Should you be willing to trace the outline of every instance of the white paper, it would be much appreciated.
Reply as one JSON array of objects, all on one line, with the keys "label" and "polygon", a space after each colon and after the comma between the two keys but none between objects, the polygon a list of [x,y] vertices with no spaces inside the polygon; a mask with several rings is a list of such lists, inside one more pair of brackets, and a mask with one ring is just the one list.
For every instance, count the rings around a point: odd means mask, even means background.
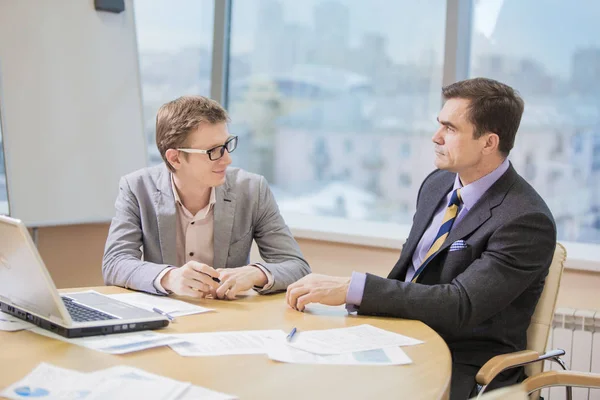
[{"label": "white paper", "polygon": [[[127,366],[118,366],[90,373],[92,376],[100,381],[108,381],[112,382],[127,381],[127,385],[135,389],[142,385],[144,393],[153,390],[153,396],[159,395],[159,398],[167,400],[178,400],[182,394],[188,390],[191,385],[188,383],[149,373],[143,370]],[[148,398],[141,392],[130,392],[126,395],[122,393],[122,398]],[[136,382],[138,385],[132,385],[131,382]]]},{"label": "white paper", "polygon": [[172,335],[182,340],[181,342],[169,345],[172,349],[182,356],[211,356],[245,354],[264,354],[267,352],[266,347],[266,340],[283,340],[286,335],[284,331],[280,330],[257,330],[253,331],[238,331],[216,332],[185,334]]},{"label": "white paper", "polygon": [[95,336],[80,338],[74,338],[70,339],[53,333],[41,328],[31,328],[31,332],[76,345],[111,354],[123,354],[168,345],[182,341],[174,335],[170,335],[162,334],[151,331],[132,332],[128,333]]},{"label": "white paper", "polygon": [[145,376],[143,371],[130,368],[128,373],[102,373],[107,370],[91,373],[82,373],[77,371],[60,368],[46,363],[40,363],[28,376],[5,389],[0,395],[4,396],[10,399],[37,398],[42,398],[50,400],[95,400],[108,399],[115,400],[141,398],[148,400],[175,400],[190,387],[189,383],[180,382],[166,378],[155,376],[151,379]]},{"label": "white paper", "polygon": [[21,320],[8,314],[4,313],[0,311],[0,331],[17,331],[21,330],[34,328],[35,326],[34,324]]},{"label": "white paper", "polygon": [[[165,377],[153,374],[137,368],[126,366],[118,366],[95,372],[92,374],[105,378],[134,379],[144,381],[160,382],[165,385],[183,384],[181,382]],[[193,385],[185,383],[183,387],[179,386],[172,395],[173,400],[195,400],[199,399],[206,400],[234,400],[238,397],[210,390],[203,387]]]},{"label": "white paper", "polygon": [[394,347],[349,353],[328,355],[319,355],[296,349],[284,343],[274,341],[268,345],[268,355],[270,359],[277,361],[289,363],[306,364],[348,365],[355,365],[370,366],[377,365],[384,366],[409,364],[413,362],[400,347]]},{"label": "white paper", "polygon": [[237,400],[238,397],[214,391],[198,386],[192,385],[182,394],[176,400],[199,400],[197,399],[206,400]]},{"label": "white paper", "polygon": [[89,398],[89,393],[87,389],[91,382],[86,374],[57,367],[45,363],[41,363],[26,377],[4,389],[0,394],[1,397],[5,397],[11,399],[36,398],[42,398],[50,400],[58,399],[63,400],[68,400],[85,399]]},{"label": "white paper", "polygon": [[152,312],[154,307],[175,317],[177,317],[208,312],[214,310],[193,304],[163,296],[157,296],[141,293],[125,293],[121,294],[108,295],[114,299]]},{"label": "white paper", "polygon": [[423,342],[419,340],[371,326],[372,325],[364,324],[358,326],[325,330],[299,331],[295,334],[289,345],[298,349],[321,355],[350,353],[391,347],[415,345]]}]

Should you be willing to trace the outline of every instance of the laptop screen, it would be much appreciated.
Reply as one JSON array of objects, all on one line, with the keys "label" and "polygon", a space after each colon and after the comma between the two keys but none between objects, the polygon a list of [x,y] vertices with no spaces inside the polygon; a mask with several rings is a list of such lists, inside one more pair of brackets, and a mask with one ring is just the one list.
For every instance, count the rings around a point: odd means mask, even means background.
[{"label": "laptop screen", "polygon": [[0,216],[0,301],[4,302],[45,318],[55,317],[64,322],[66,312],[55,286],[27,230],[20,221],[10,218]]}]

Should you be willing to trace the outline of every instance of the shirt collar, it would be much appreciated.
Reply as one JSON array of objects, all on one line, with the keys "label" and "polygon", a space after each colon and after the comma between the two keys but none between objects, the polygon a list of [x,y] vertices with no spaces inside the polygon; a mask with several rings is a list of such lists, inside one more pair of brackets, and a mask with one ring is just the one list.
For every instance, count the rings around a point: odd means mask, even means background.
[{"label": "shirt collar", "polygon": [[463,202],[463,206],[466,210],[470,210],[490,187],[508,170],[510,162],[506,158],[495,170],[481,178],[463,187],[458,175],[457,173],[453,189],[462,188],[460,194]]},{"label": "shirt collar", "polygon": [[[180,198],[179,194],[174,182],[173,174],[170,174],[171,178],[171,186],[174,198],[177,204],[181,205],[181,206],[185,207],[181,201]],[[211,187],[211,190],[209,202],[209,206],[215,205],[216,201],[216,196],[215,187]]]}]

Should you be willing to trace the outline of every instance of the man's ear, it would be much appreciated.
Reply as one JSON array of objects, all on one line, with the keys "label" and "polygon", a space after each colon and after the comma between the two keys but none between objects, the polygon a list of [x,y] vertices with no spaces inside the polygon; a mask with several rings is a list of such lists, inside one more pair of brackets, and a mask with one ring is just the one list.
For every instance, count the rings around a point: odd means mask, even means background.
[{"label": "man's ear", "polygon": [[165,153],[165,157],[168,163],[176,170],[180,169],[181,165],[180,152],[174,149],[168,149]]},{"label": "man's ear", "polygon": [[484,135],[485,141],[485,142],[484,146],[482,150],[484,154],[491,154],[497,151],[499,147],[499,140],[500,142],[499,136],[495,133],[489,132]]}]

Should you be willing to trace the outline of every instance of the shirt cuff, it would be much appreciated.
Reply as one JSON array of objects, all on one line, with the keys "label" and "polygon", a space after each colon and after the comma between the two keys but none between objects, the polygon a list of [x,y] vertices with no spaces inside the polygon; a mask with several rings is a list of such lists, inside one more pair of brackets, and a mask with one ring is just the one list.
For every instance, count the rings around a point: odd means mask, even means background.
[{"label": "shirt cuff", "polygon": [[161,271],[155,279],[153,283],[155,289],[164,294],[169,294],[166,289],[164,289],[160,282],[161,282],[162,279],[166,274],[168,272],[172,269],[176,269],[173,267],[167,267]]},{"label": "shirt cuff", "polygon": [[258,268],[266,275],[268,282],[262,287],[255,286],[255,289],[260,292],[269,290],[273,287],[274,281],[273,275],[263,266],[259,263],[252,263],[254,264],[249,264]]},{"label": "shirt cuff", "polygon": [[351,280],[346,297],[346,309],[350,312],[357,312],[361,304],[363,298],[366,281],[366,273],[353,272]]}]

